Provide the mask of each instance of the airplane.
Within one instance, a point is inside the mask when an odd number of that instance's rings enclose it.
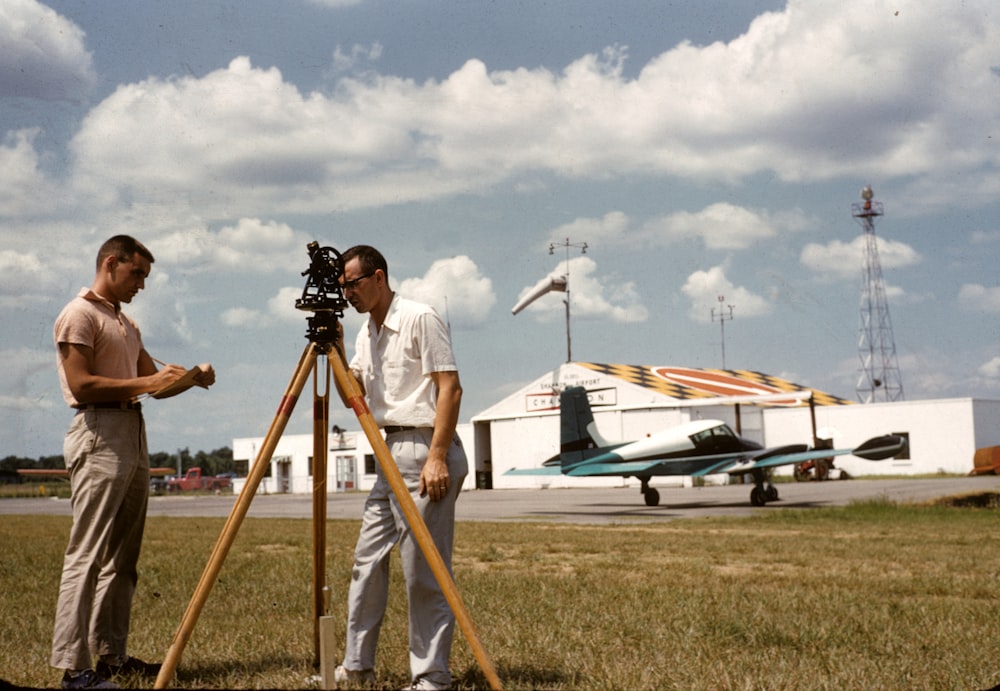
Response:
[[[658,506],[660,498],[659,492],[648,484],[653,476],[701,476],[722,473],[738,476],[750,474],[755,482],[749,498],[752,506],[761,506],[779,499],[778,491],[770,480],[771,468],[839,455],[851,454],[867,460],[877,461],[897,456],[907,445],[905,437],[896,434],[875,437],[852,449],[810,449],[805,443],[769,448],[735,434],[727,424],[718,420],[693,420],[636,441],[613,443],[601,436],[596,427],[586,390],[580,386],[566,387],[560,394],[560,453],[544,462],[541,468],[507,470],[506,475],[564,475],[576,477],[611,476],[636,477],[641,483],[641,492],[647,506]]]

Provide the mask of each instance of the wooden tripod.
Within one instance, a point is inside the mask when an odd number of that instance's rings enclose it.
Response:
[[[357,382],[348,370],[339,351],[329,358],[332,344],[310,342],[305,349],[244,486],[220,535],[170,646],[154,686],[158,690],[166,687],[173,678],[180,658],[232,545],[308,377],[312,372],[318,379],[318,358],[322,355],[326,361],[326,392],[321,396],[318,391],[318,382],[314,382],[313,537],[314,637],[316,645],[315,663],[320,659],[320,620],[326,611],[325,592],[327,437],[329,409],[329,378],[331,366],[337,383],[361,424],[410,528],[439,585],[491,688],[500,691],[502,686],[488,654],[483,646],[458,590],[413,500],[365,401]]]

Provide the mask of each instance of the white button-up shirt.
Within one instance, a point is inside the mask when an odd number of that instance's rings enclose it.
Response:
[[[355,353],[349,367],[364,385],[369,408],[376,423],[381,427],[388,425],[423,427],[432,427],[435,420],[437,392],[430,373],[457,370],[447,327],[434,309],[429,306],[394,295],[381,329],[377,329],[369,316],[356,338]]]

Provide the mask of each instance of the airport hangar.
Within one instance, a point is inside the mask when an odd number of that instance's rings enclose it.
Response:
[[[584,386],[589,394],[597,428],[607,439],[631,441],[692,419],[709,418],[725,421],[739,434],[769,447],[800,443],[813,444],[813,437],[831,441],[834,448],[851,448],[872,437],[889,433],[906,435],[910,446],[900,456],[876,463],[849,455],[836,457],[834,467],[850,476],[970,474],[976,449],[1000,445],[1000,400],[963,398],[860,404],[775,377],[752,371],[569,362],[549,372],[459,426],[458,431],[469,455],[470,471],[463,489],[594,487],[640,486],[636,479],[615,477],[573,478],[562,476],[504,476],[508,469],[536,467],[559,452],[559,391],[568,386]],[[374,484],[377,461],[364,432],[334,430],[329,436],[328,485],[332,491],[367,490]],[[309,435],[284,435],[278,442],[258,493],[311,493],[313,437]],[[248,471],[265,439],[257,437],[233,439],[234,459]],[[653,477],[652,486],[691,485],[691,478]],[[241,491],[246,478],[236,478],[235,491]],[[780,467],[776,474],[792,474],[792,467]],[[745,397],[761,396],[755,404]],[[723,475],[716,482],[729,481]]]

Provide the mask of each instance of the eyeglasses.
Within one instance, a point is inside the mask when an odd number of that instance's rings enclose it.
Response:
[[[375,272],[372,272],[349,281],[345,281],[341,284],[342,290],[351,290],[357,288],[360,282],[374,275]]]

